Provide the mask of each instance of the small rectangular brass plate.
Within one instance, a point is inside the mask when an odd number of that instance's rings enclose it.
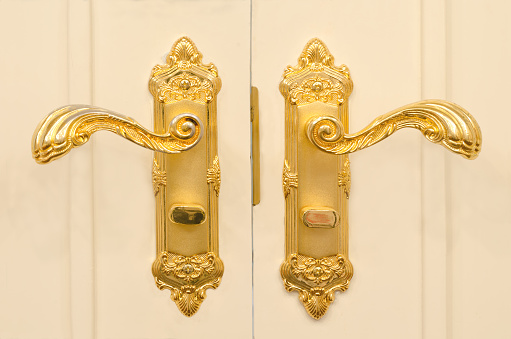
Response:
[[[312,228],[335,228],[339,223],[340,216],[335,210],[326,208],[317,209],[309,208],[304,208],[301,213],[303,222],[307,227]]]
[[[199,206],[179,206],[173,205],[169,213],[169,217],[171,221],[178,224],[189,225],[197,225],[201,224],[206,220],[206,216],[205,212],[203,208]]]

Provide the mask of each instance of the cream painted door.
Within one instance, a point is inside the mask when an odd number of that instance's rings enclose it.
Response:
[[[47,338],[51,339],[90,338],[249,338],[252,332],[250,120],[250,1],[51,1],[0,1],[2,109],[2,144],[0,255],[0,338]],[[153,99],[147,87],[153,65],[162,64],[174,41],[185,35],[194,40],[206,63],[213,62],[218,68],[223,85],[218,97],[218,115],[219,155],[222,173],[222,184],[219,201],[220,254],[226,268],[220,288],[207,291],[207,297],[198,313],[191,318],[184,317],[170,298],[170,292],[157,290],[150,267],[156,256],[155,211],[151,174],[153,153],[107,132],[99,132],[86,144],[63,158],[44,166],[37,165],[30,156],[30,140],[37,123],[51,110],[69,103],[83,103],[107,108],[131,117],[150,129],[153,125]]]
[[[254,207],[254,330],[256,338],[464,338],[511,338],[511,330],[507,325],[511,310],[511,276],[508,271],[511,257],[511,160],[507,133],[510,121],[505,95],[509,91],[511,26],[507,18],[511,8],[508,2],[490,2],[451,0],[394,1],[284,1],[252,0],[252,84],[260,89],[261,203]],[[335,65],[347,64],[355,86],[350,99],[350,132],[359,131],[379,115],[406,104],[428,98],[442,98],[456,102],[472,113],[480,124],[483,135],[482,152],[477,160],[469,161],[427,141],[416,130],[402,130],[379,144],[351,155],[350,234],[350,259],[354,267],[354,276],[347,292],[338,292],[326,315],[319,322],[309,317],[295,292],[285,293],[278,269],[284,258],[284,198],[282,192],[282,169],[284,158],[284,99],[277,88],[286,65],[294,66],[307,41],[315,37],[322,38],[335,58]]]
[[[507,23],[508,4],[455,0],[391,1],[204,1],[105,1],[101,0],[35,1],[0,0],[0,100],[2,108],[0,195],[0,338],[248,338],[329,337],[350,338],[510,338],[508,323],[511,303],[509,265],[511,257],[511,161],[506,132],[510,121],[504,101],[508,90],[511,26]],[[348,291],[336,294],[336,300],[320,322],[309,318],[295,294],[285,292],[278,270],[284,256],[284,203],[281,180],[284,151],[284,101],[277,88],[285,66],[294,65],[306,42],[312,37],[322,38],[335,58],[335,63],[349,66],[355,87],[350,99],[351,131],[358,131],[379,114],[421,98],[444,98],[459,103],[475,115],[483,131],[483,151],[476,161],[465,160],[423,140],[417,131],[402,131],[378,145],[351,156],[352,186],[350,201],[350,258],[356,271]],[[38,166],[30,157],[29,143],[33,130],[44,114],[65,103],[86,103],[106,107],[135,118],[145,126],[152,126],[152,99],[146,87],[151,67],[163,61],[173,42],[184,34],[192,37],[206,61],[216,63],[223,85],[218,98],[219,154],[223,173],[220,200],[220,254],[226,267],[221,287],[210,291],[199,312],[191,319],[181,315],[166,292],[157,291],[150,270],[155,254],[154,207],[150,175],[152,154],[108,133],[99,133],[86,145],[50,165]],[[251,210],[250,191],[249,84],[259,87],[261,126],[261,203]]]

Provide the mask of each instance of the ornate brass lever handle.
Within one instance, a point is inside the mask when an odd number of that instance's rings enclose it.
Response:
[[[144,128],[133,119],[103,108],[84,105],[71,105],[62,107],[52,112],[41,121],[35,130],[32,141],[32,153],[35,160],[41,164],[48,163],[61,157],[70,152],[72,148],[80,146],[86,143],[94,132],[105,130],[113,132],[140,146],[156,151],[166,153],[178,153],[190,149],[198,143],[202,136],[203,126],[201,121],[196,115],[189,113],[180,114],[171,121],[169,132],[161,135],[152,132]]]
[[[455,153],[459,154],[468,159],[475,159],[480,152],[482,139],[480,128],[475,119],[463,108],[453,103],[442,100],[425,100],[401,107],[377,118],[363,130],[352,134],[345,134],[341,121],[334,117],[320,117],[311,119],[307,127],[307,136],[311,142],[325,152],[341,155],[355,152],[373,145],[383,140],[401,128],[416,128],[431,142],[440,144]]]
[[[344,291],[348,289],[354,271],[349,256],[348,207],[351,184],[351,176],[349,154],[371,146],[383,140],[402,128],[416,128],[431,142],[438,143],[468,159],[476,158],[481,148],[481,131],[475,119],[460,106],[443,100],[427,100],[404,106],[379,117],[360,132],[349,134],[349,118],[348,99],[354,87],[349,70],[345,65],[335,67],[334,59],[323,42],[317,38],[308,42],[298,60],[298,65],[285,70],[280,86],[280,90],[285,99],[286,142],[283,176],[283,188],[286,205],[285,224],[286,229],[285,258],[281,266],[281,274],[286,291],[298,291],[300,299],[309,315],[318,320],[324,315],[335,298],[335,291]]]
[[[40,122],[33,136],[32,143],[32,155],[38,163],[46,163],[64,156],[73,148],[85,144],[94,132],[101,130],[113,132],[136,144],[154,151],[152,181],[156,204],[156,258],[151,268],[156,285],[160,290],[170,289],[170,297],[185,316],[192,316],[198,311],[206,296],[206,290],[218,288],[225,268],[219,256],[218,221],[218,199],[220,188],[220,167],[217,148],[216,97],[221,87],[221,82],[214,64],[202,64],[202,55],[190,39],[185,36],[174,43],[164,65],[156,65],[152,70],[149,82],[149,89],[154,99],[154,132],[149,131],[132,119],[105,109],[83,105],[66,106],[52,112]]]

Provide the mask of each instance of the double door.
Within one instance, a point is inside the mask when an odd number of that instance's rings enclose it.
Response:
[[[511,258],[509,205],[511,201],[509,149],[506,133],[510,117],[505,113],[506,79],[511,75],[509,43],[511,29],[506,20],[509,4],[436,0],[426,1],[209,1],[5,1],[0,3],[2,91],[3,118],[0,229],[0,338],[264,338],[305,337],[388,338],[507,338],[511,333],[505,325],[509,315],[511,277],[505,268]],[[378,115],[405,104],[427,98],[444,98],[461,104],[477,118],[483,132],[483,149],[477,161],[469,162],[427,142],[417,131],[403,131],[381,144],[351,156],[350,233],[350,257],[355,273],[348,291],[336,294],[336,300],[320,322],[309,317],[294,293],[285,292],[278,268],[284,259],[284,226],[285,202],[281,188],[285,141],[284,99],[277,88],[286,65],[294,65],[309,38],[322,38],[335,58],[335,64],[349,66],[355,87],[350,99],[350,129],[357,132]],[[167,292],[156,289],[150,268],[155,256],[155,216],[151,176],[152,154],[109,133],[99,133],[86,145],[48,166],[39,166],[30,157],[29,144],[33,130],[44,114],[65,103],[87,103],[129,115],[145,126],[152,126],[153,98],[146,87],[152,66],[163,62],[174,41],[185,35],[194,40],[205,61],[217,65],[223,86],[218,96],[218,144],[223,182],[219,199],[220,253],[226,269],[219,289],[209,290],[200,311],[190,319],[181,315]],[[260,134],[260,204],[252,206],[250,86],[259,88]]]

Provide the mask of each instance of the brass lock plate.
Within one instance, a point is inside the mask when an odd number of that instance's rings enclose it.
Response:
[[[171,297],[184,315],[191,316],[197,311],[206,295],[204,291],[208,288],[216,288],[220,283],[224,268],[218,252],[218,199],[220,188],[220,168],[217,148],[216,97],[221,87],[221,82],[214,64],[202,65],[202,56],[190,39],[182,38],[174,44],[165,64],[154,66],[149,84],[149,88],[154,98],[154,129],[156,133],[164,133],[173,120],[185,114],[193,113],[204,125],[203,138],[192,148],[185,152],[174,154],[154,153],[153,174],[153,182],[156,201],[157,256],[152,269],[158,288],[171,290]],[[187,133],[194,126],[181,126]]]
[[[348,287],[353,273],[353,269],[348,257],[348,201],[350,186],[350,169],[348,155],[338,156],[319,151],[308,139],[307,128],[311,120],[319,115],[339,119],[347,132],[349,126],[347,101],[353,86],[346,66],[337,67],[333,66],[333,59],[326,47],[320,40],[314,39],[307,44],[299,58],[299,65],[287,68],[280,86],[280,90],[285,99],[285,157],[283,175],[283,188],[286,206],[285,225],[286,231],[285,260],[281,267],[281,274],[287,291],[298,291],[302,302],[308,313],[317,320],[324,315],[334,298],[334,292],[338,290],[345,291]]]

